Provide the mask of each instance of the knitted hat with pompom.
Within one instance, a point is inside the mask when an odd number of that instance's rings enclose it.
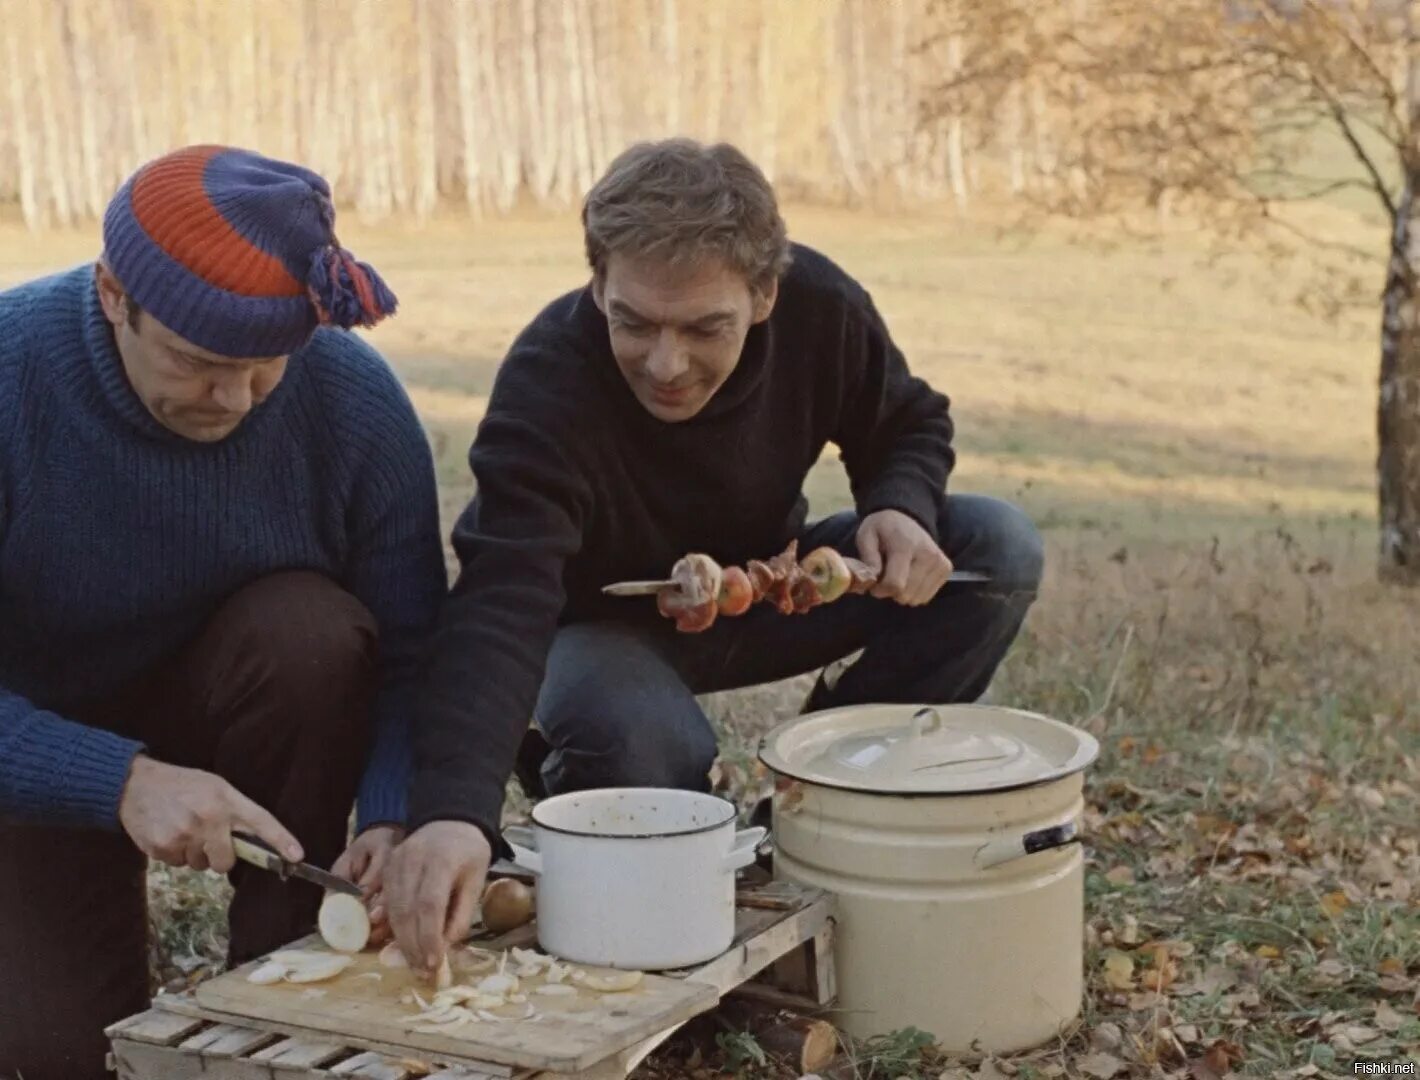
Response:
[[[222,356],[253,358],[288,354],[304,344],[318,325],[371,326],[396,310],[397,299],[375,272],[339,245],[334,233],[335,213],[327,181],[308,169],[235,148],[207,145],[183,148],[142,166],[119,190],[106,211],[103,231],[106,262],[134,302],[184,339]]]

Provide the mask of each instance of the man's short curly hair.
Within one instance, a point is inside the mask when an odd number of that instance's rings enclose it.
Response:
[[[724,143],[708,146],[686,137],[637,143],[620,154],[588,194],[582,211],[587,259],[596,276],[604,274],[608,257],[615,251],[629,256],[659,258],[674,266],[691,265],[710,255],[743,275],[753,288],[765,289],[785,272],[791,259],[787,233],[772,186],[756,165],[734,146]]]

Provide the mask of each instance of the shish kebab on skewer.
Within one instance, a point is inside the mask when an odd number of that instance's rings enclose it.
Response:
[[[767,602],[783,614],[801,614],[847,595],[866,594],[878,584],[878,574],[866,563],[825,546],[813,550],[800,561],[797,557],[798,541],[794,540],[781,553],[766,560],[750,560],[745,567],[722,567],[708,555],[694,552],[677,560],[667,580],[618,583],[604,587],[603,592],[618,596],[655,595],[659,613],[674,620],[679,631],[690,633],[705,631],[720,616],[739,616],[756,603]],[[983,581],[986,576],[970,572],[955,572],[951,580]]]

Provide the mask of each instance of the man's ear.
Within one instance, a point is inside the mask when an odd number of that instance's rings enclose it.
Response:
[[[605,315],[606,311],[605,302],[605,274],[600,271],[594,271],[592,282],[592,297],[597,308]]]
[[[126,292],[112,272],[101,258],[95,265],[95,274],[98,293],[105,315],[116,328],[126,322],[128,317],[128,301]]]
[[[752,293],[754,299],[752,317],[752,323],[758,323],[767,319],[771,313],[777,300],[779,282],[777,277],[770,280],[767,286],[753,288]]]

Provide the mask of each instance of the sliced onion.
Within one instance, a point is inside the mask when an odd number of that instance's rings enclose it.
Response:
[[[629,991],[642,983],[643,973],[639,971],[623,971],[604,976],[587,974],[581,982],[588,988],[607,993]]]
[[[270,985],[282,981],[286,976],[288,969],[284,964],[274,961],[269,961],[256,968],[248,974],[247,981],[257,985]]]
[[[379,953],[379,962],[381,966],[393,969],[407,969],[409,965],[406,957],[396,942],[390,942]]]
[[[328,892],[322,902],[318,917],[318,928],[321,936],[332,949],[344,953],[357,953],[364,949],[369,939],[371,927],[368,913],[361,899],[344,893]]]
[[[286,976],[287,981],[294,983],[320,982],[333,978],[348,968],[355,961],[349,956],[330,954],[314,954],[309,960],[291,967]]]

